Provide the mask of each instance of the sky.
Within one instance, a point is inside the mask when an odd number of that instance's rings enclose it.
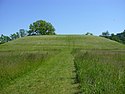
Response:
[[[58,34],[85,34],[86,32],[90,32],[94,34],[95,35],[99,35],[103,32],[107,31],[107,30],[111,33],[116,33],[114,34],[121,32],[125,29],[125,10],[124,6],[125,4],[125,0],[0,0],[0,34],[9,35],[19,31],[19,29],[24,29],[29,30],[29,25],[38,20],[45,20],[48,22],[52,23],[56,30],[55,32]]]

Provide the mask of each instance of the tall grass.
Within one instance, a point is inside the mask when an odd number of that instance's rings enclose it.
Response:
[[[81,50],[75,50],[74,52],[73,50],[74,58],[74,63],[76,68],[77,78],[76,78],[77,80],[80,84],[81,89],[84,94],[125,94],[125,53],[120,51],[114,51],[108,50],[110,51],[102,50],[91,50],[87,51]]]
[[[19,52],[15,51],[17,52],[4,52],[0,53],[0,89],[2,89],[5,85],[9,84],[17,78],[30,72],[31,71],[35,70],[40,65],[44,62],[43,61],[47,60],[47,58],[48,58],[54,53],[49,52],[49,55],[48,52],[30,52],[32,51],[28,52]]]

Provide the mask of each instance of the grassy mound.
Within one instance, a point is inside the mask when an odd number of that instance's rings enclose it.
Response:
[[[125,59],[124,61],[125,53],[124,55],[125,45],[119,43],[111,40],[100,37],[94,36],[72,35],[54,35],[50,36],[44,35],[46,36],[30,36],[22,38],[0,45],[0,93],[4,94],[25,93],[29,94],[33,93],[42,94],[46,93],[47,94],[71,94],[71,91],[77,93],[79,90],[74,89],[74,86],[72,80],[74,74],[73,72],[74,68],[73,66],[75,63],[76,72],[77,76],[75,77],[80,84],[80,89],[87,94],[94,93],[112,93],[116,92],[116,94],[124,92],[124,87],[125,83],[124,79],[123,79],[125,75],[124,71],[124,67]],[[55,77],[59,80],[56,83]],[[74,59],[74,63],[72,55],[73,53]],[[37,86],[38,83],[42,83],[40,84]]]

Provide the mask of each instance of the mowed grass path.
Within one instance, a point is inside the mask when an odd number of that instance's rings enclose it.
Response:
[[[70,51],[65,51],[61,52],[55,56],[51,58],[47,61],[42,64],[39,68],[32,72],[31,72],[27,75],[19,78],[14,81],[13,84],[12,84],[5,88],[0,92],[2,94],[72,94],[76,92],[77,92],[77,88],[73,82],[75,80],[71,79],[74,77],[73,69],[74,71],[73,59],[71,58],[73,58],[70,53]]]

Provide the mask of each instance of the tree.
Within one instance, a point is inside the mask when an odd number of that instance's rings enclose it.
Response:
[[[112,40],[114,40],[118,42],[122,42],[121,41],[117,35],[113,34],[110,35],[112,36],[108,37]]]
[[[0,39],[0,44],[4,43],[4,36],[5,35],[1,34]]]
[[[13,40],[17,39],[17,35],[15,33],[10,35],[11,40]]]
[[[0,44],[3,43],[10,41],[10,37],[6,36],[2,34],[0,37]]]
[[[17,39],[18,38],[20,38],[20,36],[19,32],[16,32]]]
[[[55,29],[52,25],[51,23],[47,23],[47,29],[46,34],[49,35],[55,35],[55,31],[54,33]]]
[[[22,37],[26,36],[26,30],[22,29],[19,30],[20,37]]]
[[[105,37],[109,37],[110,35],[108,31],[108,29],[106,32],[102,32],[102,35],[100,36]]]
[[[88,32],[84,35],[94,35],[92,33]]]
[[[44,35],[55,35],[55,29],[51,23],[41,20],[39,20],[37,21],[32,24],[30,24],[29,29],[31,30],[28,31],[29,35],[41,35],[39,34]]]
[[[28,36],[30,36],[32,35],[32,31],[30,29],[28,32],[27,30]]]
[[[117,33],[116,35],[119,39],[121,42],[122,43],[124,43],[125,45],[125,30],[121,33]]]
[[[111,36],[108,31],[104,32],[101,33],[103,34],[99,36],[101,36],[115,41],[125,44],[125,29],[123,32],[115,34],[111,34]]]

